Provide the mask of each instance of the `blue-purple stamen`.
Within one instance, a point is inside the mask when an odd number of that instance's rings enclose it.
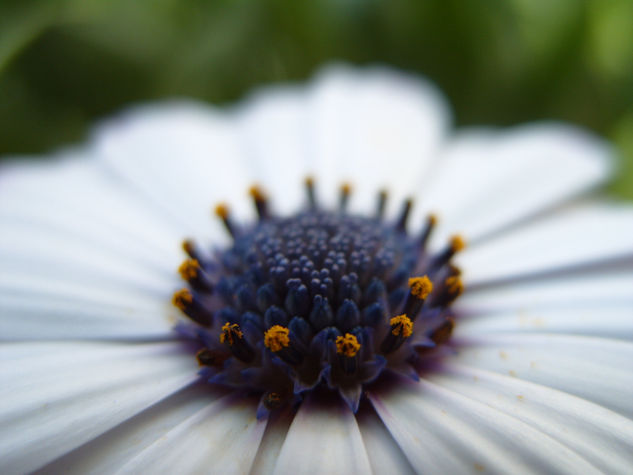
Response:
[[[218,204],[215,209],[215,213],[222,221],[228,233],[230,234],[232,238],[236,238],[237,232],[234,224],[230,215],[228,207],[224,204]]]
[[[383,219],[386,207],[386,204],[388,196],[386,190],[381,190],[378,195],[376,213],[376,218],[377,220],[381,220]]]
[[[256,211],[260,220],[269,218],[268,205],[268,201],[265,195],[259,187],[255,186],[250,188],[249,192],[253,200]]]
[[[400,216],[397,221],[395,228],[401,232],[406,232],[406,228],[407,222],[411,209],[412,205],[412,199],[407,199],[404,203]]]
[[[315,194],[314,179],[311,177],[306,177],[304,184],[305,184],[308,201],[309,208],[313,210],[317,208],[316,193]]]
[[[458,270],[449,261],[463,246],[463,241],[456,236],[447,248],[436,255],[429,254],[426,245],[437,219],[430,216],[418,237],[410,236],[406,229],[413,201],[407,200],[394,224],[383,219],[388,193],[379,192],[375,216],[363,217],[347,212],[352,188],[346,184],[341,187],[337,211],[326,211],[317,202],[313,178],[305,180],[307,208],[289,217],[275,217],[264,194],[257,186],[249,190],[259,219],[249,226],[235,226],[226,205],[219,205],[215,210],[234,242],[230,248],[205,254],[189,240],[182,246],[189,257],[180,268],[181,275],[190,287],[175,293],[173,303],[192,320],[178,327],[187,336],[195,336],[201,347],[197,354],[202,376],[211,382],[261,394],[259,417],[290,402],[298,401],[308,392],[320,388],[335,389],[353,410],[357,410],[364,388],[387,370],[411,376],[423,355],[448,339],[454,326],[450,305],[463,290]]]
[[[349,202],[349,198],[351,193],[351,185],[346,183],[341,186],[340,192],[339,203],[339,211],[344,214],[347,210],[347,207]]]
[[[213,311],[203,303],[199,294],[193,293],[186,289],[182,289],[174,294],[172,301],[172,303],[184,313],[193,321],[203,327],[211,326],[213,319]]]

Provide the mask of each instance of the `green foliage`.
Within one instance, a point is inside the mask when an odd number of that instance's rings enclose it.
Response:
[[[443,89],[454,104],[458,124],[509,124],[544,118],[560,119],[584,125],[617,142],[622,152],[622,169],[612,189],[617,195],[633,199],[633,3],[629,0],[553,0],[545,3],[528,0],[162,0],[131,1],[113,0],[0,0],[0,154],[40,152],[84,138],[89,125],[128,104],[176,96],[192,96],[219,104],[237,99],[256,85],[283,80],[302,80],[327,61],[340,60],[361,64],[380,62],[428,75]]]

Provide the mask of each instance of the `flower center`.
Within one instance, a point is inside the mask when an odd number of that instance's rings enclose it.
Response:
[[[297,402],[308,392],[320,388],[336,389],[353,410],[357,410],[364,388],[387,370],[409,375],[414,374],[419,361],[450,337],[454,324],[450,306],[463,290],[459,269],[450,263],[454,254],[464,247],[464,240],[456,235],[445,249],[433,255],[425,247],[436,221],[431,215],[419,234],[409,234],[405,229],[412,202],[406,201],[396,222],[389,222],[382,218],[387,195],[380,192],[375,216],[360,216],[348,213],[346,208],[351,190],[349,185],[342,186],[338,209],[329,211],[318,206],[313,180],[307,179],[308,207],[290,217],[277,217],[270,213],[267,199],[261,190],[252,187],[251,193],[259,218],[253,225],[239,226],[233,222],[227,205],[218,205],[216,213],[233,239],[232,247],[206,254],[189,240],[182,246],[189,257],[178,270],[189,287],[175,293],[172,302],[190,318],[178,325],[180,331],[197,339],[201,347],[197,354],[202,376],[210,382],[262,394],[258,417],[289,402]]]

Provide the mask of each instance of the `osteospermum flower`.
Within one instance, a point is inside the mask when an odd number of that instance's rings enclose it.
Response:
[[[633,468],[633,209],[580,197],[609,178],[611,150],[605,143],[567,125],[542,123],[502,130],[450,131],[448,109],[435,89],[420,79],[378,69],[360,71],[336,68],[321,73],[309,86],[267,88],[233,109],[215,109],[186,102],[138,108],[97,127],[91,142],[44,162],[8,162],[0,170],[0,338],[0,465],[3,473],[42,472],[385,473],[525,472],[620,473]]]

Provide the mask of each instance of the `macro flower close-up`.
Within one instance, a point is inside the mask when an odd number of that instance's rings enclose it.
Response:
[[[442,94],[426,79],[384,67],[355,68],[336,64],[323,69],[305,84],[285,83],[258,89],[236,104],[222,107],[189,101],[160,102],[128,109],[96,125],[86,143],[62,149],[47,159],[10,159],[0,163],[0,465],[1,473],[554,473],[628,473],[633,467],[633,208],[599,194],[614,172],[614,151],[609,143],[577,127],[559,122],[536,122],[506,128],[454,127],[451,110]]]

